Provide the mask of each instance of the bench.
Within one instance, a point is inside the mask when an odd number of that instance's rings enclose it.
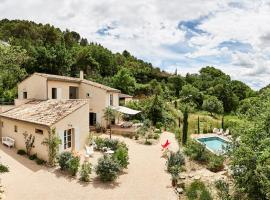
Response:
[[[9,148],[14,147],[15,143],[15,140],[9,137],[2,137],[2,144],[4,144],[8,146]]]

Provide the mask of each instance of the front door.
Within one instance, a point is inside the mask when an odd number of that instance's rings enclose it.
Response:
[[[89,125],[91,126],[95,126],[96,124],[96,113],[90,112],[89,115]]]

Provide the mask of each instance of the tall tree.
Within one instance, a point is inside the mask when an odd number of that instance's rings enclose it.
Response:
[[[128,69],[122,68],[124,69],[119,70],[117,74],[112,78],[113,86],[118,89],[120,89],[123,93],[132,94],[133,94],[135,90],[136,82],[135,78],[133,77]]]
[[[26,51],[20,47],[0,44],[0,96],[1,100],[0,101],[9,102],[13,100],[16,96],[17,95],[16,84],[20,81],[26,77],[26,72],[24,68],[23,69],[23,64],[25,64],[29,58]]]
[[[205,100],[203,102],[202,108],[206,111],[208,111],[211,115],[212,117],[214,113],[219,114],[223,113],[223,107],[222,102],[217,99],[217,97],[213,96],[207,96]]]
[[[188,137],[188,108],[186,107],[183,114],[184,115],[183,118],[183,123],[182,138],[182,144],[185,145],[186,145]]]

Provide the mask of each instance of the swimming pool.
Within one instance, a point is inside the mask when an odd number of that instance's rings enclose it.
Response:
[[[216,154],[220,154],[224,153],[224,149],[228,146],[228,142],[221,138],[216,136],[212,136],[214,137],[209,137],[197,138],[197,140],[201,143],[206,145],[207,149],[208,149],[214,153]]]

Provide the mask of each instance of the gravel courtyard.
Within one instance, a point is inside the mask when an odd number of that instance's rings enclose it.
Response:
[[[122,137],[113,136],[113,138],[118,138],[123,141],[128,145],[129,149],[130,164],[123,174],[112,184],[105,184],[100,182],[96,177],[95,172],[91,173],[91,182],[84,183],[72,177],[57,170],[39,166],[34,162],[24,157],[17,155],[14,149],[10,149],[0,144],[0,151],[1,161],[5,164],[9,166],[11,172],[1,175],[2,183],[5,188],[6,200],[36,200],[40,199],[45,200],[77,200],[88,199],[103,200],[107,199],[114,200],[171,200],[178,199],[171,186],[170,175],[165,170],[165,159],[161,157],[161,143],[164,143],[168,138],[171,142],[170,149],[176,151],[178,147],[177,143],[172,133],[165,132],[161,136],[159,143],[155,145],[149,146],[139,144],[134,140]],[[96,151],[94,157],[89,160],[94,166],[101,154]]]

